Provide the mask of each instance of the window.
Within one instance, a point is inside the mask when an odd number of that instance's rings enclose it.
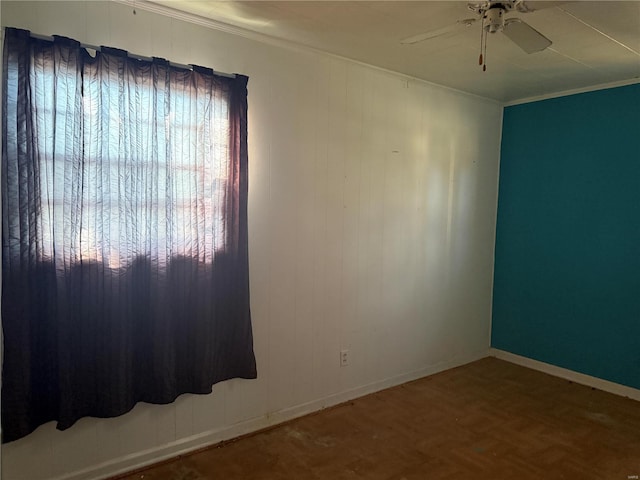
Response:
[[[247,233],[246,77],[226,78],[198,66],[191,70],[173,67],[165,59],[133,60],[123,51],[105,47],[93,57],[75,41],[58,36],[52,41],[32,38],[25,30],[7,29],[4,50],[4,85],[2,190],[3,200],[3,280],[2,317],[5,341],[2,400],[3,442],[22,437],[47,420],[57,420],[59,429],[66,429],[83,416],[111,417],[126,412],[137,402],[168,403],[181,393],[210,393],[212,384],[232,377],[256,377],[249,308]]]
[[[229,111],[224,92],[208,89],[198,92],[181,82],[169,82],[170,93],[153,89],[153,75],[141,75],[131,82],[122,71],[99,76],[100,65],[88,63],[81,77],[67,70],[55,72],[44,68],[32,70],[31,77],[42,105],[34,119],[35,148],[43,156],[37,182],[48,192],[40,197],[43,258],[51,260],[57,254],[53,246],[69,243],[78,247],[72,252],[56,251],[60,261],[68,253],[73,260],[94,261],[116,268],[126,267],[139,255],[158,256],[157,248],[211,263],[215,252],[225,248],[224,200],[229,168]],[[77,115],[81,119],[82,137],[78,153],[82,155],[80,169],[70,181],[66,168],[55,168],[57,153],[66,149],[66,137],[53,137],[50,133],[59,120],[68,121],[68,101],[55,104],[58,91],[82,92]],[[66,186],[81,189],[71,195],[81,195],[81,211],[71,243],[64,239],[69,235],[64,229]],[[122,248],[121,237],[125,237],[129,248]],[[41,59],[36,56],[33,64],[39,64]],[[49,56],[44,50],[41,57]]]

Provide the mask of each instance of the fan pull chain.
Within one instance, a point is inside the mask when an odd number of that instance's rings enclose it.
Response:
[[[481,22],[481,41],[480,46],[479,65],[483,67],[483,72],[486,71],[486,54],[488,33],[488,29],[485,29],[485,17],[483,14]]]
[[[479,61],[479,65],[482,66],[483,64],[483,51],[484,31],[484,16],[481,20],[481,36]]]
[[[488,37],[487,32],[485,32],[484,49],[484,57],[483,68],[483,72],[485,72],[487,68],[486,65],[486,61],[487,55],[486,50],[487,52],[487,41]]]

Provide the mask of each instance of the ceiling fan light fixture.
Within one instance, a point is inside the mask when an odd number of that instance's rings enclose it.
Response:
[[[484,28],[490,33],[495,33],[501,31],[504,27],[504,16],[505,10],[502,8],[498,7],[488,9],[484,14]]]

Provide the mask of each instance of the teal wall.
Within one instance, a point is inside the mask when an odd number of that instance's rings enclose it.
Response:
[[[640,84],[507,107],[504,111],[500,174],[493,306],[492,347],[632,387],[640,389]]]

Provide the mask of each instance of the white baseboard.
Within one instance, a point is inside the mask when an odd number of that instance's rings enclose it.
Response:
[[[56,477],[51,480],[100,480],[141,468],[187,453],[269,427],[388,388],[428,376],[490,356],[529,368],[618,395],[640,401],[640,390],[566,369],[494,348],[489,350],[443,362],[415,371],[382,380],[324,397],[307,403],[294,406],[235,424],[211,430],[154,448],[117,458],[104,463]]]
[[[488,353],[486,350],[475,354],[439,363],[422,369],[375,382],[309,402],[288,408],[259,417],[254,418],[232,425],[208,431],[164,445],[147,450],[124,456],[78,471],[56,477],[51,480],[98,480],[103,479],[145,467],[193,451],[269,427],[333,406],[382,390],[472,362],[486,357]]]
[[[630,387],[591,376],[539,361],[494,348],[489,349],[490,356],[516,364],[536,370],[580,384],[588,386],[621,396],[640,401],[640,390]]]

